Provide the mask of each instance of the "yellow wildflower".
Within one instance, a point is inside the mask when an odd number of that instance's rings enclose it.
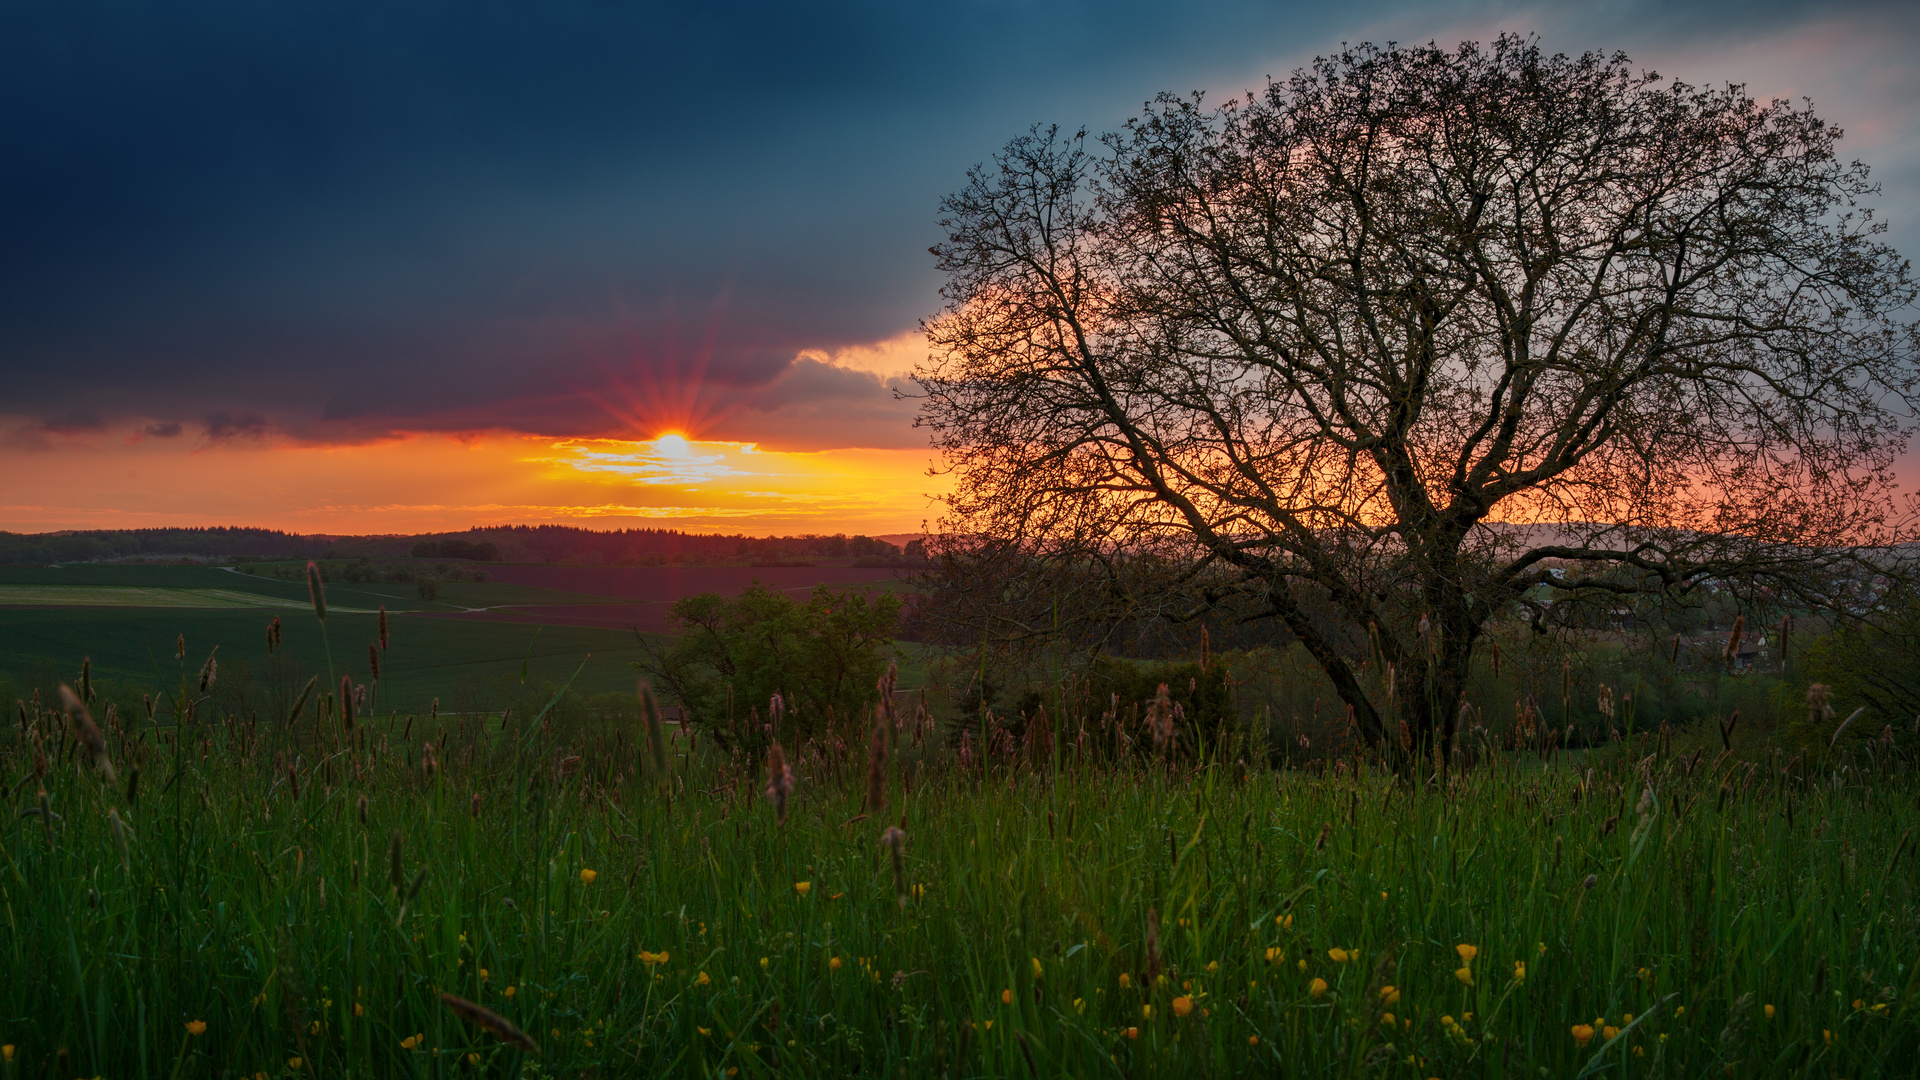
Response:
[[[287,1064],[288,1069],[292,1071],[299,1071],[302,1067],[304,1063],[302,1058],[298,1057],[293,1057],[288,1059]]]
[[[1043,970],[1041,962],[1036,956],[1030,959],[1033,977],[1036,979],[1042,978]]]
[[[364,1009],[361,1003],[355,1001],[354,1006],[354,1015],[357,1017],[364,1015]]]
[[[480,1053],[474,1052],[468,1054],[468,1061],[471,1066],[478,1066],[481,1061]]]
[[[1383,1005],[1391,1007],[1397,1004],[1400,999],[1401,995],[1396,986],[1389,985],[1381,987],[1380,996]]]
[[[201,1020],[186,1021],[185,1027],[188,1033],[193,1036],[198,1036],[205,1033],[207,1029],[207,1024]]]
[[[1775,1006],[1771,1004],[1766,1004],[1763,1010],[1765,1019],[1769,1021],[1773,1020],[1775,1016]]]
[[[1187,1016],[1193,1011],[1194,1005],[1192,999],[1185,995],[1174,998],[1171,1004],[1176,1016],[1182,1018]]]
[[[1825,1043],[1829,1046],[1835,1045],[1836,1040],[1830,1029],[1822,1029],[1822,1036]]]
[[[1297,966],[1298,970],[1304,973],[1307,969],[1307,962],[1305,958],[1302,958],[1297,961]]]
[[[1455,978],[1463,984],[1470,987],[1474,985],[1471,968],[1463,966],[1454,972]]]
[[[1329,949],[1327,954],[1330,960],[1336,963],[1345,963],[1349,959],[1349,955],[1346,950],[1337,947]]]
[[[1129,973],[1123,972],[1119,975],[1118,982],[1119,987],[1124,990],[1130,988],[1131,984],[1131,979]]]
[[[759,964],[764,971],[770,970],[770,958],[766,957],[760,958]]]
[[[1265,951],[1265,959],[1270,963],[1276,963],[1284,961],[1285,957],[1284,951],[1278,947],[1268,947]]]
[[[1153,1017],[1153,1006],[1150,1004],[1143,1004],[1141,1011],[1142,1019],[1150,1021]]]
[[[794,886],[796,893],[803,897],[809,894],[811,887],[811,881],[801,881],[795,883]]]
[[[704,987],[711,984],[710,976],[704,971],[700,971],[695,980],[695,985]]]
[[[1513,978],[1515,982],[1525,983],[1527,971],[1525,961],[1515,961],[1513,965]]]
[[[1602,1035],[1606,1041],[1611,1041],[1618,1036],[1619,1030],[1616,1026],[1607,1025],[1602,1028]]]
[[[1217,961],[1210,961],[1205,968],[1208,974],[1217,974],[1219,969],[1219,965]]]
[[[831,971],[837,971],[843,966],[843,962],[841,958],[837,956],[830,957],[828,965]]]
[[[407,1037],[401,1040],[400,1044],[404,1050],[414,1050],[419,1044],[420,1035],[416,1035]]]
[[[1478,952],[1477,947],[1469,944],[1456,944],[1456,952],[1460,957],[1463,964],[1470,964],[1475,958]]]
[[[1576,1024],[1571,1027],[1571,1033],[1577,1044],[1584,1047],[1591,1041],[1595,1033],[1594,1028],[1586,1024]]]
[[[1010,988],[1002,990],[1001,997],[1001,1001],[1003,1005],[1011,1005],[1013,1002],[1013,993]]]
[[[1309,988],[1311,997],[1318,998],[1324,996],[1328,989],[1328,983],[1322,978],[1316,977],[1311,982]]]
[[[593,883],[598,874],[593,870],[584,868],[579,873],[580,882],[589,885]]]
[[[1256,1035],[1249,1035],[1248,1042],[1249,1046],[1259,1046],[1259,1037]]]
[[[516,993],[516,987],[510,986],[504,990],[504,996],[510,999],[514,997]]]
[[[1394,1013],[1388,1012],[1382,1015],[1381,1021],[1384,1026],[1391,1027],[1397,1022]]]
[[[0,1059],[10,1063],[13,1059],[15,1054],[16,1048],[14,1044],[0,1045]]]
[[[696,1026],[696,1031],[702,1036],[711,1036],[711,1029]]]
[[[1126,1037],[1130,1040],[1137,1040],[1139,1036],[1137,1027],[1128,1027],[1125,1032]]]

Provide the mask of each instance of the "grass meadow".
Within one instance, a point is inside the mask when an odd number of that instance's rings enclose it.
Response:
[[[916,714],[874,745],[862,729],[787,740],[796,784],[784,824],[767,796],[768,768],[705,740],[674,738],[660,770],[638,725],[554,725],[532,708],[499,718],[305,714],[291,725],[198,707],[155,714],[91,706],[112,779],[96,769],[83,729],[45,703],[22,703],[0,742],[0,1074],[6,1077],[605,1076],[1079,1077],[1273,1075],[1381,1077],[1910,1076],[1920,1069],[1914,998],[1920,947],[1920,785],[1903,750],[1873,742],[1825,755],[1743,754],[1651,734],[1581,752],[1478,751],[1476,764],[1417,783],[1357,763],[1309,772],[1244,766],[1261,757],[1229,741],[1168,757],[1121,753],[1109,721],[1058,710],[1024,737],[955,745]],[[503,624],[399,620],[392,656],[452,656]],[[153,687],[198,702],[197,662],[172,656],[173,630],[139,624],[156,639]],[[442,1003],[443,992],[474,1002],[525,1032],[538,1051],[498,1040]],[[360,616],[334,614],[327,625],[337,660],[361,639]],[[551,626],[539,638],[557,671],[586,651]],[[132,619],[245,618],[258,634],[259,612],[121,613]],[[318,629],[288,617],[285,643]]]

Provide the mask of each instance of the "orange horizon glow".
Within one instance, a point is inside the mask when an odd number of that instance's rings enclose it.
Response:
[[[0,529],[17,532],[224,525],[270,528],[299,533],[358,534],[440,532],[512,524],[562,524],[604,530],[645,527],[751,535],[918,532],[940,513],[934,497],[947,489],[947,478],[926,475],[934,456],[927,450],[851,449],[798,452],[765,449],[753,443],[700,441],[676,429],[661,429],[652,439],[554,439],[499,432],[464,438],[422,434],[349,447],[266,443],[191,448],[148,441],[65,447],[40,453],[0,451],[0,470],[11,476],[0,496]]]

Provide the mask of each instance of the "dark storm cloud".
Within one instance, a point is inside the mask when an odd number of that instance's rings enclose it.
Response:
[[[1005,140],[1039,119],[1110,128],[1158,89],[1238,91],[1351,40],[1409,40],[1540,28],[1550,47],[1676,51],[1752,40],[1823,22],[1911,46],[1914,18],[1903,6],[1627,3],[1546,19],[1537,8],[1472,2],[1252,3],[741,4],[221,2],[154,5],[30,0],[0,7],[0,413],[44,417],[82,394],[100,416],[202,415],[210,441],[275,432],[316,440],[373,438],[393,430],[511,428],[565,436],[614,432],[638,411],[632,397],[672,397],[695,378],[728,429],[757,416],[771,432],[860,416],[826,438],[862,438],[909,413],[875,379],[841,385],[831,406],[819,395],[829,376],[795,365],[794,354],[893,337],[938,304],[930,256],[937,199]],[[73,433],[29,424],[12,430],[28,441]]]

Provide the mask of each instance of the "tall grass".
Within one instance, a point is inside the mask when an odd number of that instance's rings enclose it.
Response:
[[[109,784],[52,714],[34,715],[0,760],[7,810],[0,846],[0,1035],[6,1076],[510,1075],[897,1076],[1233,1075],[1500,1076],[1910,1076],[1920,1052],[1914,1004],[1920,947],[1920,785],[1898,755],[1758,760],[1669,750],[1656,738],[1587,755],[1501,755],[1435,783],[1402,784],[1359,765],[1316,777],[1240,767],[1234,755],[1076,759],[1066,738],[984,746],[972,768],[896,756],[878,813],[861,738],[796,749],[789,819],[776,824],[764,768],[671,752],[666,779],[650,783],[642,730],[562,739],[542,723],[457,731],[386,719],[345,732],[210,720],[177,727],[111,724],[104,736],[123,779]],[[443,993],[477,1004],[532,1036],[540,1053],[498,1041],[441,1002]]]

